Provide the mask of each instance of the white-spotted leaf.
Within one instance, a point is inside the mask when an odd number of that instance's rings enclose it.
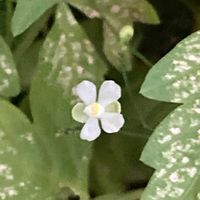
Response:
[[[25,199],[53,199],[53,195],[51,198],[51,194],[57,190],[56,182],[53,177],[49,171],[51,171],[48,165],[48,159],[45,155],[42,155],[40,147],[37,142],[35,133],[31,124],[25,116],[16,108],[9,103],[4,101],[0,100],[0,184],[0,199],[4,199],[8,200],[13,199],[18,200]]]
[[[200,152],[200,111],[200,100],[194,100],[179,107],[166,118],[162,122],[157,128],[147,144],[142,155],[141,160],[147,164],[157,169],[143,197],[144,200],[161,200],[159,199],[168,200],[174,200],[178,199],[183,200],[195,200],[199,191],[199,184],[200,160],[199,156]]]
[[[5,101],[0,100],[0,184],[0,199],[4,200],[9,200],[13,199],[17,200],[28,199],[39,200],[37,199],[49,200],[60,199],[58,198],[62,193],[66,194],[65,198],[68,198],[68,187],[70,186],[73,192],[77,195],[81,195],[83,199],[87,199],[87,195],[83,190],[87,185],[86,181],[83,181],[84,174],[88,172],[86,167],[88,162],[88,150],[91,147],[86,144],[78,142],[80,141],[79,136],[71,138],[73,136],[70,136],[55,134],[54,137],[47,137],[42,131],[36,130],[28,120],[16,107]],[[73,181],[74,175],[77,165],[81,165],[82,171],[76,179],[76,181]],[[70,155],[77,158],[73,162],[66,156]],[[59,144],[61,147],[57,148]]]
[[[154,99],[163,101],[179,103],[183,103],[187,101],[198,94],[200,89],[200,31],[194,33],[181,42],[171,51],[155,65],[150,71],[142,87],[140,92],[145,96]]]
[[[0,96],[9,97],[14,96],[18,94],[20,90],[19,79],[15,64],[13,58],[13,57],[9,48],[1,36],[0,37]]]
[[[88,0],[81,1],[79,0],[71,0],[68,2],[82,11],[91,18],[96,18],[94,17],[102,18],[104,23],[104,51],[107,58],[118,70],[123,71],[131,70],[132,65],[131,52],[129,48],[130,37],[127,43],[123,43],[124,39],[122,41],[119,34],[122,29],[127,25],[132,26],[133,22],[137,21],[147,23],[155,24],[159,23],[159,19],[156,12],[153,8],[150,3],[145,0],[112,0],[104,1],[100,0],[96,0],[92,2]]]
[[[106,71],[106,64],[101,60],[92,44],[83,30],[74,17],[67,5],[63,3],[59,5],[56,15],[55,23],[52,29],[48,35],[42,49],[38,66],[38,70],[34,78],[31,90],[31,107],[34,120],[36,127],[42,135],[44,144],[47,148],[53,150],[48,152],[49,158],[52,162],[52,166],[62,177],[62,182],[66,182],[65,185],[69,187],[84,200],[88,200],[88,163],[90,158],[91,144],[80,139],[80,128],[76,132],[78,124],[72,119],[71,112],[73,105],[75,105],[76,101],[72,91],[73,87],[79,83],[84,79],[91,80],[96,83],[101,82]],[[72,133],[66,136],[63,132],[67,134],[72,130]]]
[[[142,161],[156,169],[156,171],[151,180],[141,200],[189,200],[196,200],[200,199],[200,191],[199,187],[200,179],[199,175],[200,171],[200,161],[199,157],[200,149],[200,103],[199,96],[200,80],[199,75],[200,59],[200,32],[195,32],[180,43],[154,66],[150,71],[142,87],[141,92],[143,95],[153,99],[171,102],[185,103],[177,108],[163,120],[153,133],[143,151],[141,159]]]

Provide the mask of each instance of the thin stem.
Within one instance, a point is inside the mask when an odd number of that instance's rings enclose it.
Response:
[[[76,127],[72,128],[67,128],[64,130],[60,132],[63,132],[65,134],[72,134],[77,133],[81,131],[82,127]]]
[[[149,135],[140,133],[136,134],[131,132],[132,131],[121,130],[123,131],[121,131],[123,135],[129,136],[132,137],[136,137],[141,138],[147,140],[149,137]]]
[[[134,49],[132,50],[134,55],[142,61],[147,67],[151,68],[153,65],[154,64],[150,62],[152,61],[150,61],[136,49]]]
[[[11,45],[13,37],[11,31],[11,27],[10,29],[11,25],[12,13],[13,12],[12,8],[13,10],[12,5],[12,1],[10,0],[6,0],[6,33],[5,38],[8,44]]]
[[[146,123],[143,117],[143,116],[140,111],[138,105],[137,105],[131,92],[127,75],[125,71],[123,71],[122,74],[126,89],[127,89],[128,95],[131,101],[131,102],[133,105],[137,115],[138,115],[139,118],[141,123],[144,128],[150,131],[153,131],[153,129],[147,124]]]

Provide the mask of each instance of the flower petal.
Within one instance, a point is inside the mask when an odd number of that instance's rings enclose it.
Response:
[[[110,133],[114,133],[119,131],[124,124],[125,121],[122,114],[118,113],[104,113],[101,118],[101,122],[102,128],[105,132]]]
[[[115,101],[105,107],[105,112],[120,113],[121,111],[121,104],[117,101]]]
[[[85,80],[83,81],[79,84],[76,86],[76,91],[77,97],[78,95],[80,99],[87,105],[95,102],[96,100],[96,87],[92,82]]]
[[[88,116],[84,113],[85,106],[86,107],[84,103],[77,103],[72,109],[72,116],[74,120],[80,122],[80,123],[84,123],[88,120]]]
[[[111,81],[104,81],[100,88],[99,92],[99,96],[98,101],[101,105],[105,106],[113,102],[118,100],[121,96],[121,90],[120,86],[113,81],[109,80]]]
[[[100,135],[101,131],[99,124],[98,119],[94,118],[89,118],[84,126],[81,131],[81,134],[80,135],[81,139],[91,141],[95,140]]]

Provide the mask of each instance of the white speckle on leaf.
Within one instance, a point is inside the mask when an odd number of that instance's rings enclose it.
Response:
[[[167,135],[163,137],[158,140],[159,143],[162,144],[167,142],[171,140],[172,138],[172,136],[171,135]]]
[[[120,6],[118,5],[113,5],[111,8],[111,12],[114,13],[119,13],[120,11]]]
[[[175,135],[177,135],[181,133],[181,129],[177,127],[174,127],[170,128],[171,133]]]
[[[21,135],[21,139],[22,138],[26,140],[31,144],[35,144],[34,143],[33,133],[32,132],[28,132],[26,133]]]
[[[57,19],[61,18],[62,15],[61,12],[57,12],[56,17]]]
[[[85,69],[81,66],[77,66],[77,73],[79,74],[83,74],[84,70]]]
[[[200,107],[196,107],[198,108],[193,108],[193,109],[196,113],[200,114]]]
[[[81,48],[81,43],[76,41],[71,43],[72,47],[72,50],[75,51],[81,51],[82,47]]]
[[[170,80],[176,77],[174,74],[171,74],[167,73],[164,77],[164,79],[169,80]]]
[[[175,172],[171,174],[169,178],[171,182],[175,183],[178,182],[184,182],[184,179],[177,173],[179,172]]]
[[[94,60],[92,56],[90,55],[87,56],[88,62],[88,64],[94,64]]]
[[[77,22],[73,16],[72,14],[67,11],[66,13],[68,21],[71,26],[73,26],[77,24]]]
[[[182,163],[185,164],[189,162],[189,158],[187,157],[183,157],[182,159]]]
[[[166,169],[161,169],[160,171],[156,172],[156,177],[159,178],[163,177],[167,172]]]
[[[197,174],[197,168],[193,167],[192,168],[188,168],[187,171],[189,176],[192,178]]]

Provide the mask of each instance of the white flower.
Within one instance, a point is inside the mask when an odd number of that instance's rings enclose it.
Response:
[[[120,115],[121,109],[121,104],[117,101],[121,96],[121,90],[120,86],[113,81],[104,81],[100,88],[98,98],[97,95],[96,86],[91,82],[86,80],[78,84],[75,89],[75,93],[84,103],[78,103],[73,107],[72,112],[72,117],[77,121],[85,124],[82,129],[80,135],[81,139],[85,140],[92,141],[101,135],[100,123],[103,130],[108,133],[114,133],[119,131],[124,124],[124,119],[121,113]]]

